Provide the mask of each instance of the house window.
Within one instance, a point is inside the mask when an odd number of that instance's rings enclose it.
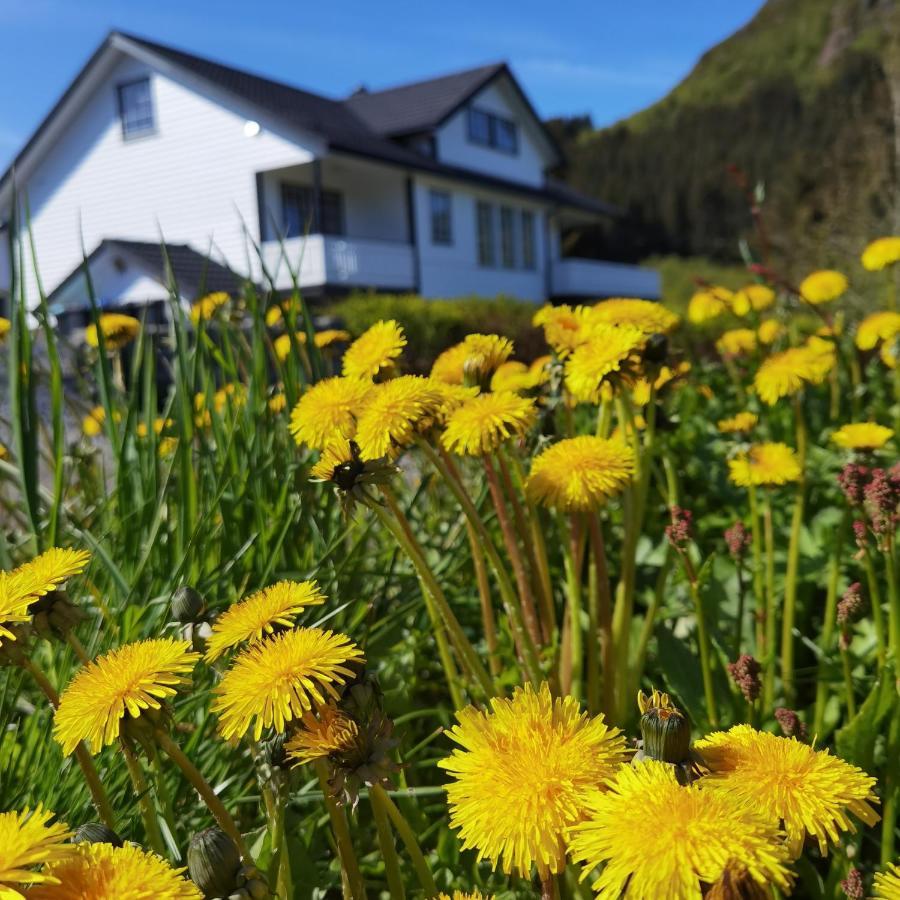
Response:
[[[479,265],[486,267],[493,266],[495,262],[493,212],[492,205],[479,201],[476,208],[478,260]]]
[[[430,194],[431,218],[431,239],[433,244],[441,244],[448,245],[452,243],[451,195],[447,192],[432,190]]]
[[[309,232],[330,235],[341,235],[345,234],[342,197],[339,192],[327,190],[320,191],[321,211],[321,222],[316,223],[314,212],[314,193],[311,187],[295,185],[283,184],[281,188],[283,229],[285,237],[303,236]]]
[[[117,89],[118,95],[118,103],[123,137],[129,138],[147,134],[155,130],[154,114],[150,83],[149,77],[118,85]]]
[[[523,211],[521,217],[521,241],[522,263],[523,267],[527,269],[534,269],[536,266],[535,243],[535,218],[533,213],[529,211]]]
[[[471,142],[512,154],[518,153],[518,140],[516,124],[511,120],[475,107],[468,107],[468,137]]]
[[[504,268],[515,268],[515,222],[514,211],[508,207],[501,207],[500,212],[500,235],[501,261]]]

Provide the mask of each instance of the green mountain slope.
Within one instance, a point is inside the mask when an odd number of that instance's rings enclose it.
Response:
[[[690,75],[660,102],[611,128],[595,131],[582,119],[550,123],[570,156],[566,175],[576,187],[625,208],[629,218],[614,228],[582,236],[573,250],[638,258],[654,253],[699,254],[722,260],[736,259],[739,240],[753,232],[746,189],[740,187],[741,172],[750,191],[760,182],[765,188],[765,226],[773,260],[793,270],[853,256],[869,237],[900,228],[895,121],[900,128],[900,0],[769,0],[752,22],[704,55]]]

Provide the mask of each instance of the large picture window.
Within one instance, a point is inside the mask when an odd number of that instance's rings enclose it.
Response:
[[[295,237],[317,232],[328,235],[341,235],[345,234],[342,197],[339,192],[327,190],[321,191],[321,222],[317,223],[314,211],[314,193],[311,187],[306,186],[283,184],[281,188],[282,200],[282,220],[285,237]]]
[[[130,138],[150,133],[155,130],[155,124],[151,88],[149,77],[118,85],[117,89],[119,112],[123,137]]]

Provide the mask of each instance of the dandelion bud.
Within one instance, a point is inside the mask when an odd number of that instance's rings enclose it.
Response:
[[[747,701],[752,703],[759,697],[761,689],[761,682],[760,677],[761,667],[758,661],[752,656],[748,654],[742,654],[735,662],[728,664],[727,668],[730,675]]]
[[[90,822],[82,825],[77,829],[73,838],[73,843],[101,843],[110,844],[115,847],[123,847],[123,840],[113,831],[104,824],[94,822]]]
[[[732,559],[737,563],[741,562],[747,549],[751,546],[752,538],[742,521],[738,520],[729,528],[724,533],[725,541]]]
[[[848,900],[862,900],[865,896],[865,890],[861,871],[856,868],[851,868],[845,879],[840,882],[840,886]]]
[[[286,735],[280,732],[270,739],[262,743],[263,759],[273,770],[280,769],[289,770],[293,764],[287,756],[284,748],[286,739]]]
[[[851,623],[858,618],[864,606],[864,602],[861,591],[861,586],[859,582],[855,582],[848,587],[837,606],[837,620],[839,624],[844,625]]]
[[[690,754],[691,732],[690,724],[682,712],[669,702],[668,694],[653,691],[650,699],[639,693],[639,707],[642,713],[640,727],[643,739],[643,753],[646,757],[674,764],[680,764],[686,761]]]
[[[29,610],[33,615],[32,622],[35,632],[46,639],[50,639],[55,636],[64,638],[77,624],[86,618],[86,614],[69,600],[66,592],[62,590],[52,590],[32,603]]]
[[[203,893],[206,898],[226,898],[239,888],[238,879],[242,867],[240,852],[230,837],[221,829],[213,827],[205,830],[193,836],[187,854],[187,865],[189,874],[192,880]]]
[[[769,890],[761,885],[744,868],[737,868],[730,865],[704,895],[704,900],[767,900],[771,895]]]
[[[188,586],[181,586],[172,594],[171,605],[172,617],[181,624],[194,624],[205,620],[207,608],[204,598],[195,590]]]
[[[642,355],[644,361],[650,363],[660,365],[667,360],[669,347],[667,335],[662,333],[654,333],[649,336],[645,345]]]
[[[805,740],[807,734],[805,725],[800,719],[796,711],[786,708],[780,707],[775,710],[774,715],[782,730],[786,737],[796,737],[801,740]]]
[[[691,533],[692,511],[674,505],[671,509],[671,524],[666,527],[665,534],[670,544],[677,550],[685,552],[691,539]]]

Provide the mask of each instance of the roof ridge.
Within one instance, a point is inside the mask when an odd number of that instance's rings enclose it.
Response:
[[[472,74],[479,72],[496,73],[509,67],[507,61],[501,60],[495,62],[464,68],[425,78],[402,82],[382,88],[372,89],[366,88],[360,93],[352,93],[343,98],[343,103],[357,96],[376,96],[409,88],[414,88],[444,80]]]

